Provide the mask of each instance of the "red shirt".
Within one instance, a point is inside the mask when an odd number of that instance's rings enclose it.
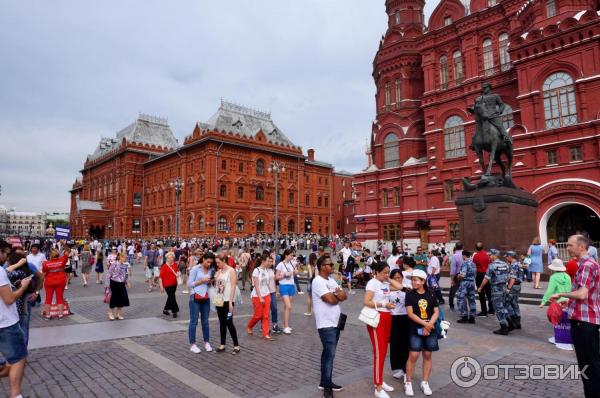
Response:
[[[45,275],[44,284],[52,286],[57,285],[62,285],[66,284],[66,278],[65,267],[68,260],[68,255],[64,255],[64,256],[50,260],[44,261],[42,264],[42,271]]]
[[[578,269],[578,263],[577,258],[572,259],[566,263],[566,272],[570,277],[572,282],[574,282],[576,273]]]
[[[178,271],[178,267],[176,263],[174,263],[170,266],[164,263],[160,270],[160,278],[162,281],[163,287],[168,287],[172,286],[177,285],[177,281],[176,274]]]
[[[236,268],[235,258],[234,260],[233,256],[229,256],[228,259],[228,265],[234,269]]]
[[[476,267],[476,272],[479,273],[485,273],[487,272],[490,261],[488,253],[484,250],[479,250],[481,251],[477,251],[473,257],[473,262],[475,263]]]
[[[584,286],[588,289],[587,297],[583,300],[577,300],[571,299],[569,302],[569,319],[577,320],[597,325],[600,325],[600,267],[598,263],[588,256],[584,256],[579,261],[579,266],[573,284],[572,290],[574,291]]]

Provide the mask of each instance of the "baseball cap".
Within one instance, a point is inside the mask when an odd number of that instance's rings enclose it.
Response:
[[[424,280],[428,279],[427,278],[427,274],[425,272],[425,271],[418,269],[414,269],[411,274],[410,276],[413,277],[418,277]]]
[[[500,251],[496,249],[489,249],[489,253],[490,255],[494,255],[498,256],[500,255]]]
[[[513,257],[513,258],[517,256],[515,251],[514,251],[510,250],[512,251],[507,251],[506,253],[506,257],[507,256]]]

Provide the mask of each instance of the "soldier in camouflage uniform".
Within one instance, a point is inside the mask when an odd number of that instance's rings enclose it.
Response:
[[[521,283],[524,278],[524,271],[522,265],[517,259],[517,254],[513,251],[508,251],[506,254],[506,260],[510,265],[509,280],[507,288],[506,307],[508,315],[509,325],[509,331],[515,328],[517,329],[521,329],[520,316],[520,310],[518,302],[521,290]]]
[[[475,282],[476,272],[476,266],[472,260],[470,252],[463,250],[463,262],[461,266],[460,272],[457,277],[460,285],[457,295],[457,304],[461,313],[461,318],[456,322],[461,323],[475,323],[476,309],[476,286]],[[467,310],[467,304],[465,298],[468,302],[469,307]]]
[[[491,262],[488,267],[486,274],[477,292],[480,293],[482,289],[487,283],[491,283],[491,296],[496,316],[500,324],[500,329],[493,331],[494,334],[507,335],[509,334],[507,315],[507,311],[504,305],[506,298],[506,293],[507,283],[509,278],[510,268],[508,264],[500,260],[500,252],[495,249],[489,249],[489,255]]]

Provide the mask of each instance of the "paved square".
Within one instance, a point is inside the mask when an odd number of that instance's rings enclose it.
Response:
[[[67,293],[74,315],[63,321],[46,321],[41,319],[37,307],[32,320],[30,352],[23,388],[25,396],[34,397],[241,397],[254,398],[265,397],[310,398],[323,396],[318,390],[321,345],[312,317],[303,316],[306,308],[306,295],[295,296],[291,322],[294,332],[291,336],[276,336],[276,342],[267,342],[245,333],[245,326],[252,312],[247,292],[243,292],[245,303],[237,307],[234,317],[242,349],[240,355],[232,355],[230,337],[227,352],[191,354],[187,340],[188,296],[179,291],[177,297],[181,310],[179,319],[163,316],[161,311],[167,296],[157,291],[147,293],[141,272],[136,270],[133,287],[129,292],[132,306],[124,310],[125,321],[107,321],[101,285],[79,286],[81,278],[76,278]],[[448,338],[440,341],[440,351],[434,354],[434,366],[430,384],[436,396],[453,397],[562,397],[583,396],[581,380],[514,380],[514,371],[507,380],[480,380],[477,386],[465,389],[454,384],[450,376],[450,367],[457,358],[468,355],[483,364],[575,364],[574,353],[557,349],[546,341],[553,331],[543,310],[531,305],[522,305],[524,329],[505,337],[492,334],[497,325],[495,318],[478,318],[475,325],[455,324],[456,315],[443,306],[446,318],[453,323]],[[346,330],[342,332],[335,359],[334,381],[346,388],[335,397],[369,397],[373,395],[371,345],[364,325],[357,320],[364,293],[361,289],[341,306],[349,316]],[[385,370],[385,381],[396,388],[391,397],[404,396],[401,383],[392,378],[388,364]],[[211,312],[210,329],[212,347],[218,345],[218,322],[215,314]],[[421,370],[418,362],[414,382],[415,396],[422,396],[418,388]],[[6,394],[7,382],[2,380],[0,394]],[[283,306],[280,301],[279,308],[281,318]]]

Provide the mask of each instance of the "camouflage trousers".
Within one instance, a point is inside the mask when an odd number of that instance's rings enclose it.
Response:
[[[504,326],[508,326],[507,315],[508,317],[507,309],[505,308],[506,296],[504,291],[505,287],[504,283],[500,285],[491,285],[491,298],[495,313],[500,325]]]
[[[476,316],[476,292],[475,281],[469,281],[463,280],[460,284],[457,294],[457,303],[459,310],[460,308],[461,317],[465,317],[469,316],[474,317]]]
[[[521,290],[521,285],[514,284],[506,297],[505,305],[509,317],[520,317],[520,310],[518,302]]]

